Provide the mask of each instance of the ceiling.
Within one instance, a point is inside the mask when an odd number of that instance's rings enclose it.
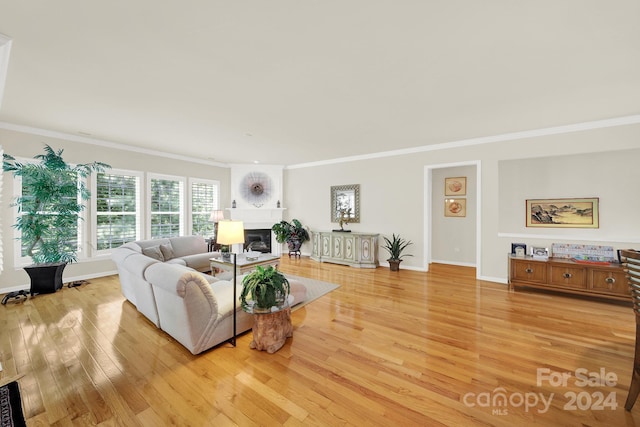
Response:
[[[597,1],[425,0],[271,0],[194,0],[172,1],[0,0],[0,32],[13,39],[0,116],[0,121],[225,163],[301,164],[468,139],[640,114],[640,3],[636,0]]]

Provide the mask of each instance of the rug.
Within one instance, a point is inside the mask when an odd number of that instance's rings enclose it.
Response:
[[[23,413],[19,388],[17,381],[13,381],[0,387],[0,426],[4,427],[7,426],[21,427],[26,425]]]
[[[307,297],[305,301],[292,307],[292,311],[294,311],[338,288],[340,285],[313,279],[285,274],[289,280],[295,280],[301,282],[307,289]]]

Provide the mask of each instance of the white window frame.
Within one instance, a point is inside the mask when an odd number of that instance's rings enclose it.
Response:
[[[213,210],[217,210],[220,209],[220,181],[216,180],[203,179],[199,178],[188,178],[188,204],[187,202],[188,211],[187,229],[191,233],[193,230],[193,184],[210,184],[217,187],[217,196],[214,202]],[[208,238],[212,236],[202,236]]]
[[[86,249],[88,245],[85,245],[84,236],[87,236],[86,208],[79,213],[77,226],[78,236],[76,258],[78,263],[87,260],[89,256]],[[13,233],[14,239],[13,251],[14,253],[14,268],[20,268],[33,264],[33,260],[28,256],[22,256],[22,247],[21,232],[15,228]],[[16,197],[22,196],[22,176],[12,176],[13,180],[13,197],[11,203],[13,204]],[[22,163],[39,163],[33,159],[16,157],[16,160]],[[14,225],[19,214],[18,207],[14,205],[12,209]],[[82,179],[87,185],[86,178],[78,177],[78,186]],[[78,190],[78,198],[80,201],[80,193]]]
[[[142,221],[144,208],[142,203],[143,197],[143,191],[144,173],[139,171],[135,171],[119,169],[109,169],[102,172],[109,175],[114,175],[133,176],[137,178],[136,217],[136,222],[137,226],[136,233],[136,240],[140,240],[144,233],[144,221]],[[108,249],[98,250],[97,223],[98,212],[97,211],[97,173],[93,172],[91,182],[91,219],[92,233],[91,244],[94,257],[109,257],[113,249]]]
[[[186,194],[185,189],[187,179],[183,176],[165,175],[164,174],[148,173],[147,175],[146,188],[146,218],[145,222],[146,228],[146,239],[152,239],[151,233],[152,231],[151,219],[152,215],[151,208],[151,184],[152,180],[169,180],[178,181],[180,184],[179,188],[180,206],[179,236],[183,236],[185,232],[186,217],[187,217],[185,206],[187,206],[185,195]]]

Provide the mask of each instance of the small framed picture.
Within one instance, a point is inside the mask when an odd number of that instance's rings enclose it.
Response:
[[[445,217],[466,217],[466,198],[449,198],[445,200]]]
[[[531,250],[531,255],[535,258],[548,258],[549,256],[549,252],[548,248],[542,247],[532,247]]]
[[[466,177],[453,177],[449,178],[445,178],[445,196],[459,196],[466,195]]]
[[[527,245],[522,243],[512,243],[511,246],[511,254],[515,256],[522,257],[526,256],[527,250]]]

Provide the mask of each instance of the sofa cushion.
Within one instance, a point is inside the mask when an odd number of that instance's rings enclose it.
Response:
[[[164,261],[168,261],[174,258],[175,258],[175,256],[173,248],[171,244],[171,242],[168,243],[160,245],[160,249],[162,253],[164,260]]]
[[[206,252],[190,255],[180,257],[186,264],[188,266],[194,269],[202,272],[211,270],[210,262],[210,258],[214,257],[215,255],[219,255],[219,253],[213,252]]]
[[[160,261],[164,261],[164,257],[159,244],[155,246],[152,246],[144,248],[142,248],[142,253],[147,256],[156,260]]]
[[[207,244],[203,236],[191,235],[193,236],[187,236],[175,237],[168,239],[171,243],[175,257],[182,257],[188,255],[198,254],[207,252]]]

